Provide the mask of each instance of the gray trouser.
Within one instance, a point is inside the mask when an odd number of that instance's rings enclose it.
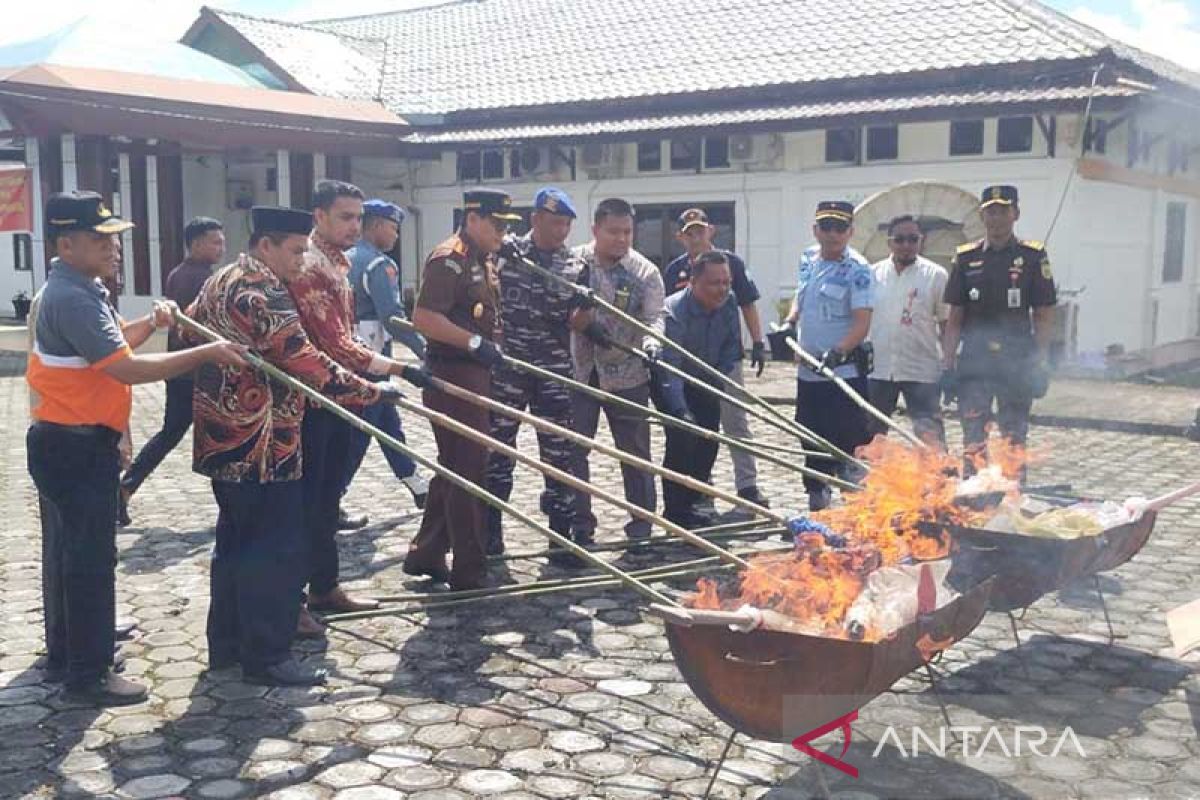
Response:
[[[720,425],[725,435],[749,442],[753,440],[748,421],[748,416],[745,411],[726,402],[721,402]],[[743,450],[736,448],[729,448],[732,457],[736,490],[743,490],[757,485],[757,471],[754,456]],[[728,375],[740,385],[744,385],[743,362],[739,360]]]
[[[599,400],[579,392],[572,392],[572,401],[575,430],[584,436],[594,438],[598,428],[600,411],[602,407],[617,449],[646,460],[650,459],[650,431],[647,418],[634,412],[603,403]],[[651,474],[622,463],[621,468],[625,500],[653,512],[657,502],[656,487]],[[596,530],[597,521],[591,507],[591,494],[580,491],[575,493],[575,518],[573,526],[576,531],[589,532]],[[649,405],[649,383],[628,389],[609,392],[639,405]],[[573,473],[584,482],[590,482],[589,449],[581,447],[575,449],[576,467]],[[650,525],[647,521],[631,518],[624,528],[628,537],[643,537],[650,534]],[[596,376],[594,372],[589,384],[597,386]]]

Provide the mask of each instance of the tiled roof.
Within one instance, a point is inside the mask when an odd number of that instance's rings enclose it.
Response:
[[[573,122],[471,128],[429,132],[415,131],[404,140],[420,144],[464,144],[481,143],[516,144],[544,139],[577,139],[687,129],[705,129],[774,123],[800,123],[876,114],[900,114],[932,109],[1071,101],[1083,102],[1093,92],[1087,88],[1064,87],[1058,88],[965,92],[786,105],[777,105],[688,113]],[[1140,93],[1135,89],[1117,86],[1096,88],[1093,95],[1096,99],[1133,97]]]
[[[359,17],[308,22],[301,26],[265,21],[226,12],[215,12],[313,92],[365,97],[376,89],[364,73],[382,61],[378,97],[400,115],[438,114],[614,102],[721,91],[805,87],[831,81],[902,79],[915,73],[1022,65],[1051,69],[1050,62],[1088,62],[1108,50],[1135,67],[1200,90],[1200,75],[1115,41],[1036,2],[1020,0],[708,0],[689,0],[685,7],[667,0],[459,0],[442,5]],[[991,70],[1001,78],[1011,70]]]

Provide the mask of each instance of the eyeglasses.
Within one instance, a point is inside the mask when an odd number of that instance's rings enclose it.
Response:
[[[841,233],[847,231],[850,227],[848,223],[842,221],[830,219],[823,219],[818,222],[818,228],[824,232],[835,231]]]
[[[915,244],[921,241],[921,235],[917,234],[911,235],[901,235],[889,237],[891,241],[897,244]]]

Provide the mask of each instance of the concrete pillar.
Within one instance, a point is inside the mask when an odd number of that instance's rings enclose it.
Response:
[[[24,139],[26,165],[30,168],[32,182],[30,195],[32,206],[31,212],[32,228],[31,232],[32,286],[34,293],[44,283],[46,256],[46,247],[44,217],[44,202],[41,185],[41,157],[39,143],[37,137],[29,136]]]
[[[114,197],[115,213],[125,219],[130,219],[132,210],[132,182],[129,153],[120,151],[118,159],[119,194]],[[121,234],[122,256],[121,262],[122,284],[121,296],[133,296],[135,291],[133,269],[133,240],[131,231],[127,230]]]
[[[278,149],[276,155],[277,162],[276,166],[277,186],[278,205],[282,207],[291,207],[291,181],[289,152],[284,149]]]
[[[163,291],[161,271],[161,244],[158,189],[157,157],[149,154],[146,159],[147,229],[151,286],[151,296],[160,297]]]
[[[75,134],[67,133],[61,136],[62,174],[63,192],[69,192],[78,189],[78,179]]]
[[[326,157],[324,153],[313,153],[312,157],[313,161],[313,177],[314,183],[326,178]]]

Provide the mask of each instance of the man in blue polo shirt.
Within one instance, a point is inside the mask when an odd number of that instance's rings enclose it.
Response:
[[[697,259],[702,255],[716,250],[713,241],[717,230],[701,208],[689,208],[679,216],[676,238],[685,247],[685,253],[671,261],[662,272],[667,295],[686,289],[689,285]],[[765,347],[761,320],[756,307],[760,294],[742,259],[734,253],[721,250],[726,258],[731,277],[732,295],[751,336],[752,344],[750,365],[760,377],[765,366]],[[754,456],[739,448],[731,453],[734,471],[735,487],[739,496],[763,506],[770,505],[757,486],[757,469]],[[745,441],[753,440],[745,410],[727,403],[720,403],[720,424],[727,435]],[[739,356],[729,375],[740,385],[744,383],[742,360]],[[705,498],[700,501],[709,505],[709,499]],[[741,344],[739,326],[739,349]]]
[[[848,246],[853,233],[854,205],[845,201],[823,201],[818,204],[813,232],[818,243],[804,251],[800,262],[796,295],[787,322],[800,324],[799,345],[845,380],[862,396],[868,395],[868,355],[862,344],[869,332],[873,305],[873,272],[864,258]],[[843,451],[851,453],[870,439],[867,416],[834,382],[801,365],[798,377],[796,420]],[[812,511],[821,510],[830,504],[830,488],[822,481],[807,476],[803,478]],[[810,467],[826,474],[848,477],[843,463],[826,458],[812,459]]]

